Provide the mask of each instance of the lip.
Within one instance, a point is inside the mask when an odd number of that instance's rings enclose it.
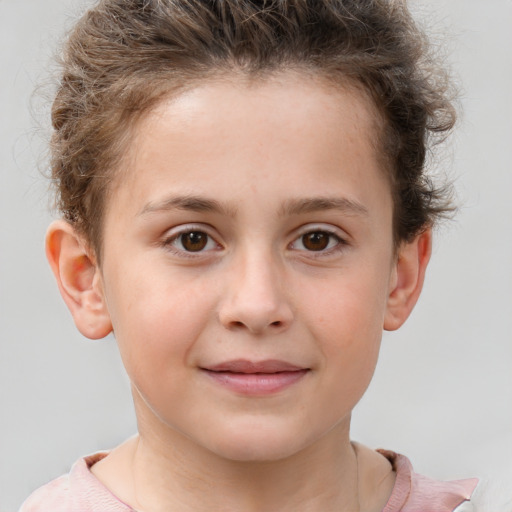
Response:
[[[299,382],[309,372],[309,368],[300,367],[284,361],[276,360],[252,361],[241,359],[222,362],[217,365],[201,368],[204,373],[218,384],[238,394],[260,396],[277,393]]]

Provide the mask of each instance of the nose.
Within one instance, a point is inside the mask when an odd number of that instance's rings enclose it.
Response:
[[[253,253],[244,257],[231,268],[227,284],[227,292],[224,296],[219,309],[219,318],[222,325],[230,330],[244,330],[254,334],[266,334],[282,332],[289,327],[293,319],[292,307],[283,287],[283,276],[276,263],[272,261],[271,257],[264,257]]]

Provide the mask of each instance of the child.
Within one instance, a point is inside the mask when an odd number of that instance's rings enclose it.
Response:
[[[431,248],[431,231],[436,219],[451,209],[444,190],[431,183],[424,170],[426,149],[453,127],[454,117],[442,73],[427,58],[425,43],[402,2],[338,0],[102,0],[78,22],[67,43],[60,86],[53,107],[52,170],[63,218],[48,228],[47,254],[60,290],[81,333],[95,340],[114,332],[131,384],[140,433],[115,449],[78,460],[69,473],[35,492],[24,504],[21,511],[280,511],[399,512],[452,511],[470,498],[478,481],[438,482],[414,473],[407,458],[389,451],[375,451],[350,441],[350,414],[372,379],[383,329],[396,330],[404,323],[419,297]]]

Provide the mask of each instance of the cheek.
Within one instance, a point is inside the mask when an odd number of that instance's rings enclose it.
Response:
[[[339,279],[331,280],[321,287],[307,294],[307,303],[300,308],[307,313],[306,323],[321,352],[324,364],[332,369],[328,374],[333,379],[343,380],[343,386],[354,387],[364,391],[372,377],[378,357],[383,328],[383,324],[387,298],[387,281],[384,274],[371,270],[380,268],[363,264],[361,272],[348,273],[345,277],[340,274]]]
[[[143,374],[152,374],[156,375],[168,372],[171,365],[177,369],[187,363],[189,354],[200,334],[212,317],[214,297],[192,286],[185,286],[177,280],[163,278],[161,273],[153,279],[150,272],[141,273],[132,272],[130,279],[119,279],[121,275],[114,275],[115,283],[111,281],[112,286],[108,287],[107,296],[114,332],[124,364],[131,378],[136,379]]]
[[[332,422],[336,423],[350,413],[363,396],[372,379],[378,359],[382,334],[382,322],[376,320],[375,310],[381,309],[379,302],[373,305],[367,303],[372,300],[365,295],[357,297],[358,290],[346,287],[344,293],[334,292],[325,296],[325,313],[320,322],[314,324],[313,335],[317,340],[321,340],[319,347],[322,353],[321,371],[322,375],[318,389],[319,410],[329,411]]]
[[[340,344],[348,346],[357,341],[364,344],[366,339],[371,342],[377,333],[379,339],[382,332],[387,300],[387,281],[371,275],[371,268],[363,275],[349,275],[345,278],[326,282],[323,287],[313,289],[304,296],[308,303],[300,308],[308,314],[310,328],[322,331],[321,337],[327,340],[331,340],[336,345]]]

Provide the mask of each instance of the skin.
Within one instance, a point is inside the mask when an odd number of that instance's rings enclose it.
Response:
[[[93,252],[69,224],[59,220],[48,229],[47,253],[62,293],[82,334],[100,339],[113,329],[131,382],[140,434],[118,448],[91,469],[120,499],[143,511],[177,510],[316,511],[382,510],[392,489],[394,477],[389,463],[376,452],[351,444],[349,434],[351,411],[366,390],[375,369],[383,329],[396,329],[405,321],[419,296],[430,251],[429,230],[396,251],[392,236],[392,200],[389,184],[373,144],[377,118],[369,99],[355,90],[335,90],[318,81],[287,73],[262,82],[250,83],[237,79],[211,82],[158,105],[136,128],[122,175],[105,214],[102,266],[96,264]],[[297,382],[270,394],[245,394],[219,384],[208,369],[232,359],[284,361],[304,370]],[[207,245],[188,246],[190,233],[200,233]]]

